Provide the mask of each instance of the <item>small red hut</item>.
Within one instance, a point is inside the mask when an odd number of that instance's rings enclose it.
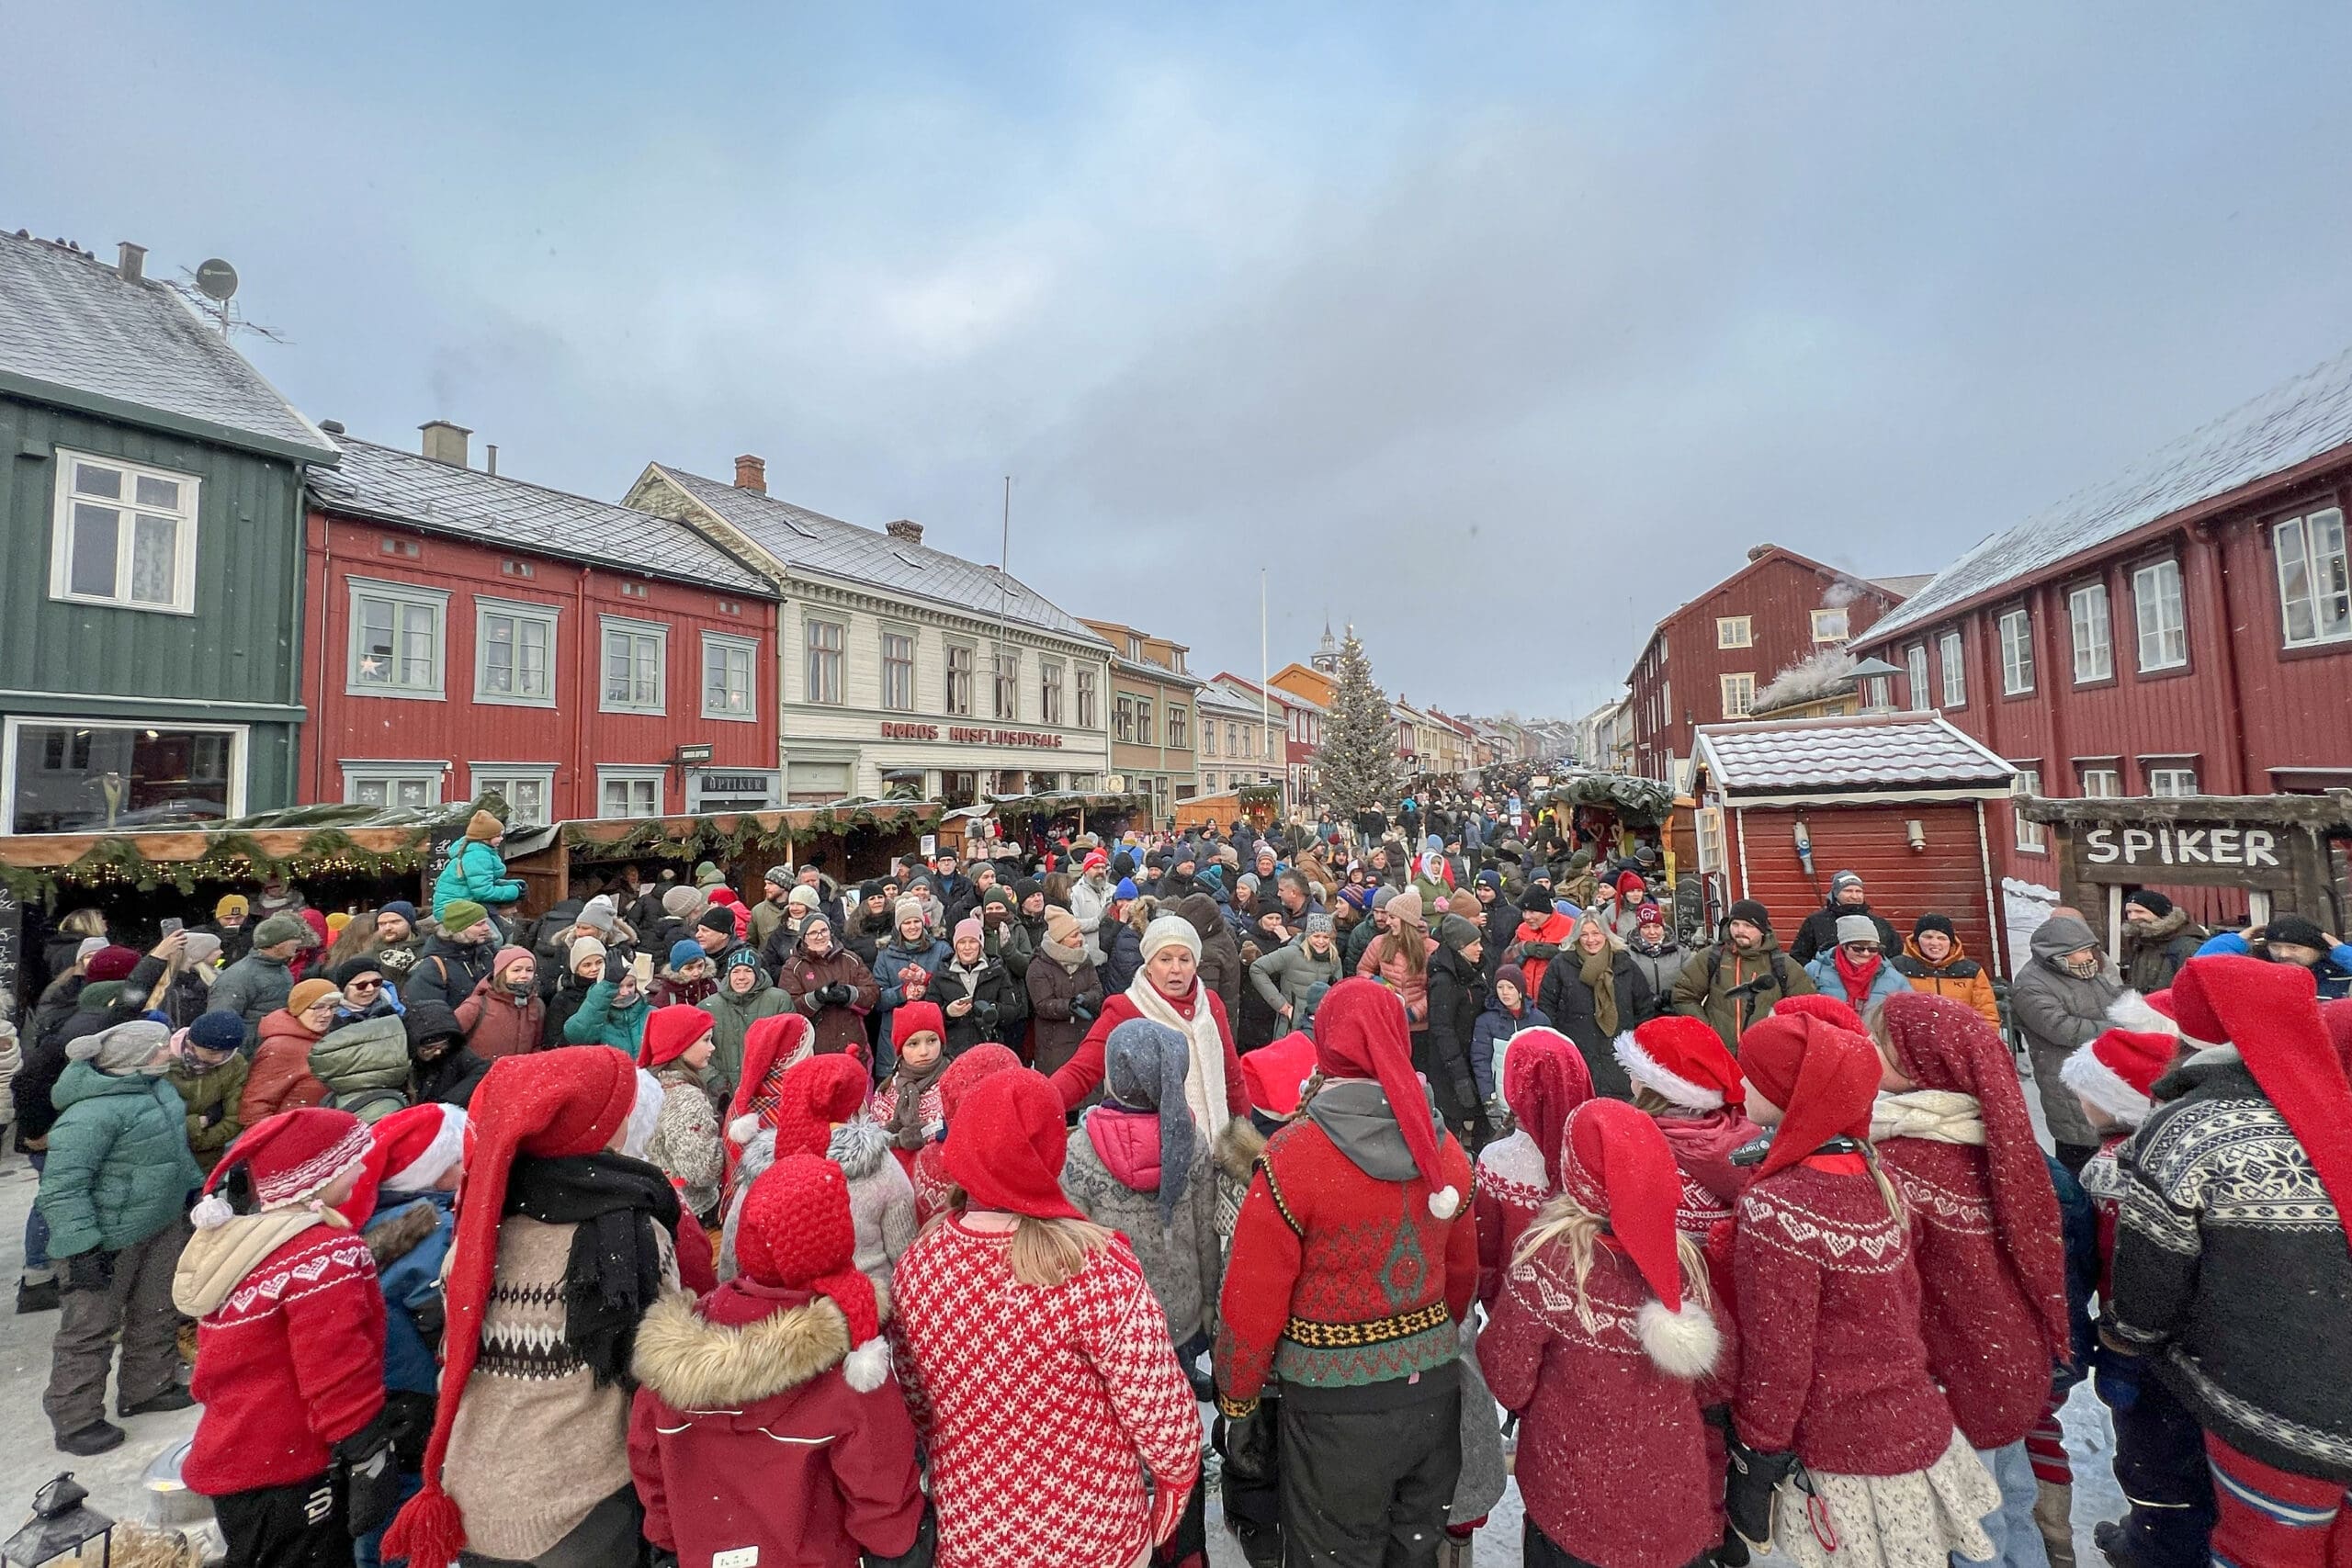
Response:
[[[1734,899],[1762,901],[1784,936],[1826,901],[1832,876],[1849,868],[1862,876],[1871,908],[1906,936],[1917,916],[1930,909],[1949,915],[1967,953],[2006,974],[2006,955],[1996,939],[1997,908],[1986,824],[1986,804],[2010,798],[2018,770],[1937,714],[1909,712],[1706,726],[1696,732],[1699,856],[1716,917]]]

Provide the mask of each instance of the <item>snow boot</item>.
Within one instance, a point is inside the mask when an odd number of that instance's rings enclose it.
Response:
[[[20,1280],[15,1308],[17,1315],[60,1311],[61,1293],[59,1281],[53,1277],[44,1280]]]
[[[121,1445],[129,1434],[122,1428],[101,1420],[75,1433],[57,1436],[54,1446],[62,1452],[77,1457],[91,1457],[107,1452]]]

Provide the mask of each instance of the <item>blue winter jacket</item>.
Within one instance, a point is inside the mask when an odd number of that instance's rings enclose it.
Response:
[[[880,1038],[887,1043],[891,1037],[891,1019],[896,1007],[907,999],[902,976],[909,967],[920,967],[936,982],[953,958],[953,950],[946,942],[933,938],[925,947],[908,949],[895,933],[878,951],[871,971],[879,988]]]
[[[1475,1021],[1468,1054],[1481,1101],[1493,1100],[1497,1088],[1495,1066],[1501,1054],[1500,1045],[1518,1032],[1531,1028],[1553,1028],[1550,1019],[1531,1001],[1523,1001],[1521,1012],[1515,1018],[1490,996],[1486,1008]]]
[[[434,1190],[421,1193],[382,1194],[367,1228],[371,1243],[396,1216],[421,1204],[436,1212],[434,1229],[383,1263],[379,1278],[386,1304],[385,1386],[389,1391],[432,1394],[436,1392],[439,1370],[435,1350],[418,1328],[416,1314],[440,1296],[442,1266],[454,1234],[454,1193]]]
[[[2341,999],[2352,995],[2352,943],[2339,942],[2313,971],[2320,999]],[[2195,956],[2233,955],[2252,956],[2252,949],[2241,931],[2226,931],[2213,936],[2199,948]]]
[[[1865,1014],[1882,1003],[1887,997],[1907,993],[1912,989],[1909,981],[1882,954],[1882,960],[1862,1005],[1857,1011]],[[1813,980],[1819,994],[1843,1001],[1847,996],[1845,986],[1835,966],[1836,947],[1824,948],[1804,969]]]
[[[432,903],[432,915],[437,921],[449,903],[463,897],[492,908],[514,904],[524,897],[524,884],[507,876],[506,863],[494,847],[481,840],[465,840],[435,880]]]

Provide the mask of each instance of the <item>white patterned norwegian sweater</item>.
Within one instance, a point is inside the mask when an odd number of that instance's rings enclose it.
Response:
[[[892,1337],[909,1407],[927,1442],[939,1528],[937,1568],[1020,1568],[1048,1562],[1075,1568],[1124,1568],[1173,1528],[1198,1477],[1203,1441],[1197,1403],[1175,1359],[1162,1311],[1126,1243],[1114,1235],[1075,1277],[1050,1291],[1023,1284],[1010,1272],[1010,1234],[983,1233],[949,1215],[928,1228],[899,1264]]]
[[[1523,1128],[1488,1145],[1479,1153],[1473,1178],[1473,1212],[1479,1248],[1478,1298],[1491,1311],[1496,1303],[1520,1239],[1541,1208],[1555,1195],[1544,1162],[1533,1140]]]

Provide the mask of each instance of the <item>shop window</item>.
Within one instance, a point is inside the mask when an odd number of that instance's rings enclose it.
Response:
[[[8,749],[14,762],[14,795],[8,804],[9,831],[19,833],[91,832],[220,820],[243,811],[243,756],[245,730],[241,727],[142,726],[11,718]]]

